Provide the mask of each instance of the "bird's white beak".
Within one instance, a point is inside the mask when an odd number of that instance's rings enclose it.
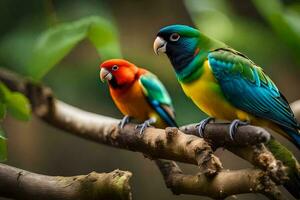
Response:
[[[112,79],[112,75],[107,69],[103,68],[101,68],[100,73],[100,78],[102,82],[105,82],[105,80],[111,80]]]
[[[158,56],[159,52],[165,53],[166,52],[166,48],[167,42],[165,40],[158,36],[158,38],[157,36],[154,42],[153,47],[155,54],[157,54]]]

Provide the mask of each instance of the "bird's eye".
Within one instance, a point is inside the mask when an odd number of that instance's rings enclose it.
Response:
[[[118,70],[119,67],[116,65],[115,64],[112,68],[113,72],[114,71]]]
[[[173,41],[174,42],[179,40],[180,36],[178,33],[173,33],[172,35],[171,33],[170,40],[171,41]]]

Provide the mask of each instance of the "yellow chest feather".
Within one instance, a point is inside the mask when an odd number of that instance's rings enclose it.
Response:
[[[241,110],[237,109],[228,102],[225,98],[217,81],[213,75],[209,65],[208,61],[205,61],[204,66],[204,71],[200,78],[194,81],[187,83],[180,83],[186,95],[191,98],[196,105],[204,112],[208,115],[219,119],[230,120],[236,119],[245,120],[250,120],[251,116]]]

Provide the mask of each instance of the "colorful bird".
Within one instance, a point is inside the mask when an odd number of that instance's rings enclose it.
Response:
[[[156,53],[161,52],[165,52],[168,56],[175,70],[178,79],[186,95],[190,97],[198,107],[208,115],[215,118],[233,121],[233,125],[230,133],[233,138],[235,128],[240,123],[249,122],[255,125],[265,126],[280,132],[300,148],[300,136],[299,132],[300,126],[291,110],[287,101],[274,84],[261,68],[244,55],[226,46],[225,44],[205,36],[196,29],[182,25],[171,25],[160,30],[154,43],[154,49]]]
[[[210,117],[200,122],[199,127],[199,134],[202,135],[205,125],[213,118],[232,121],[229,132],[232,140],[237,127],[242,124],[249,123],[256,125],[270,128],[283,135],[300,148],[300,136],[299,132],[300,126],[296,120],[287,100],[268,76],[263,72],[262,68],[257,65],[246,56],[222,43],[203,34],[198,30],[188,26],[182,25],[173,25],[162,28],[158,33],[154,43],[154,50],[157,55],[160,51],[166,53],[171,62],[176,73],[177,78],[187,96],[191,98],[196,105]],[[299,175],[298,177],[298,187],[299,185]]]
[[[112,59],[104,62],[100,65],[100,78],[103,82],[107,80],[111,96],[116,105],[125,117],[123,119],[120,124],[121,129],[132,118],[144,122],[136,128],[140,128],[140,133],[143,133],[144,129],[152,124],[156,127],[160,128],[164,128],[168,126],[176,127],[175,116],[171,99],[166,89],[156,76],[145,69],[139,68],[135,65],[125,60],[119,59]]]

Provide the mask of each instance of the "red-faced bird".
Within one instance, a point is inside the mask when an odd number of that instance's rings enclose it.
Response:
[[[144,122],[136,128],[140,128],[140,133],[143,133],[144,129],[151,124],[159,128],[164,128],[168,126],[176,127],[175,117],[171,99],[166,89],[156,76],[145,69],[138,67],[134,64],[122,59],[114,59],[103,62],[100,66],[100,78],[104,83],[105,79],[108,83],[111,96],[115,104],[125,117],[123,119],[120,124],[121,129],[127,123],[128,123],[131,118]]]

